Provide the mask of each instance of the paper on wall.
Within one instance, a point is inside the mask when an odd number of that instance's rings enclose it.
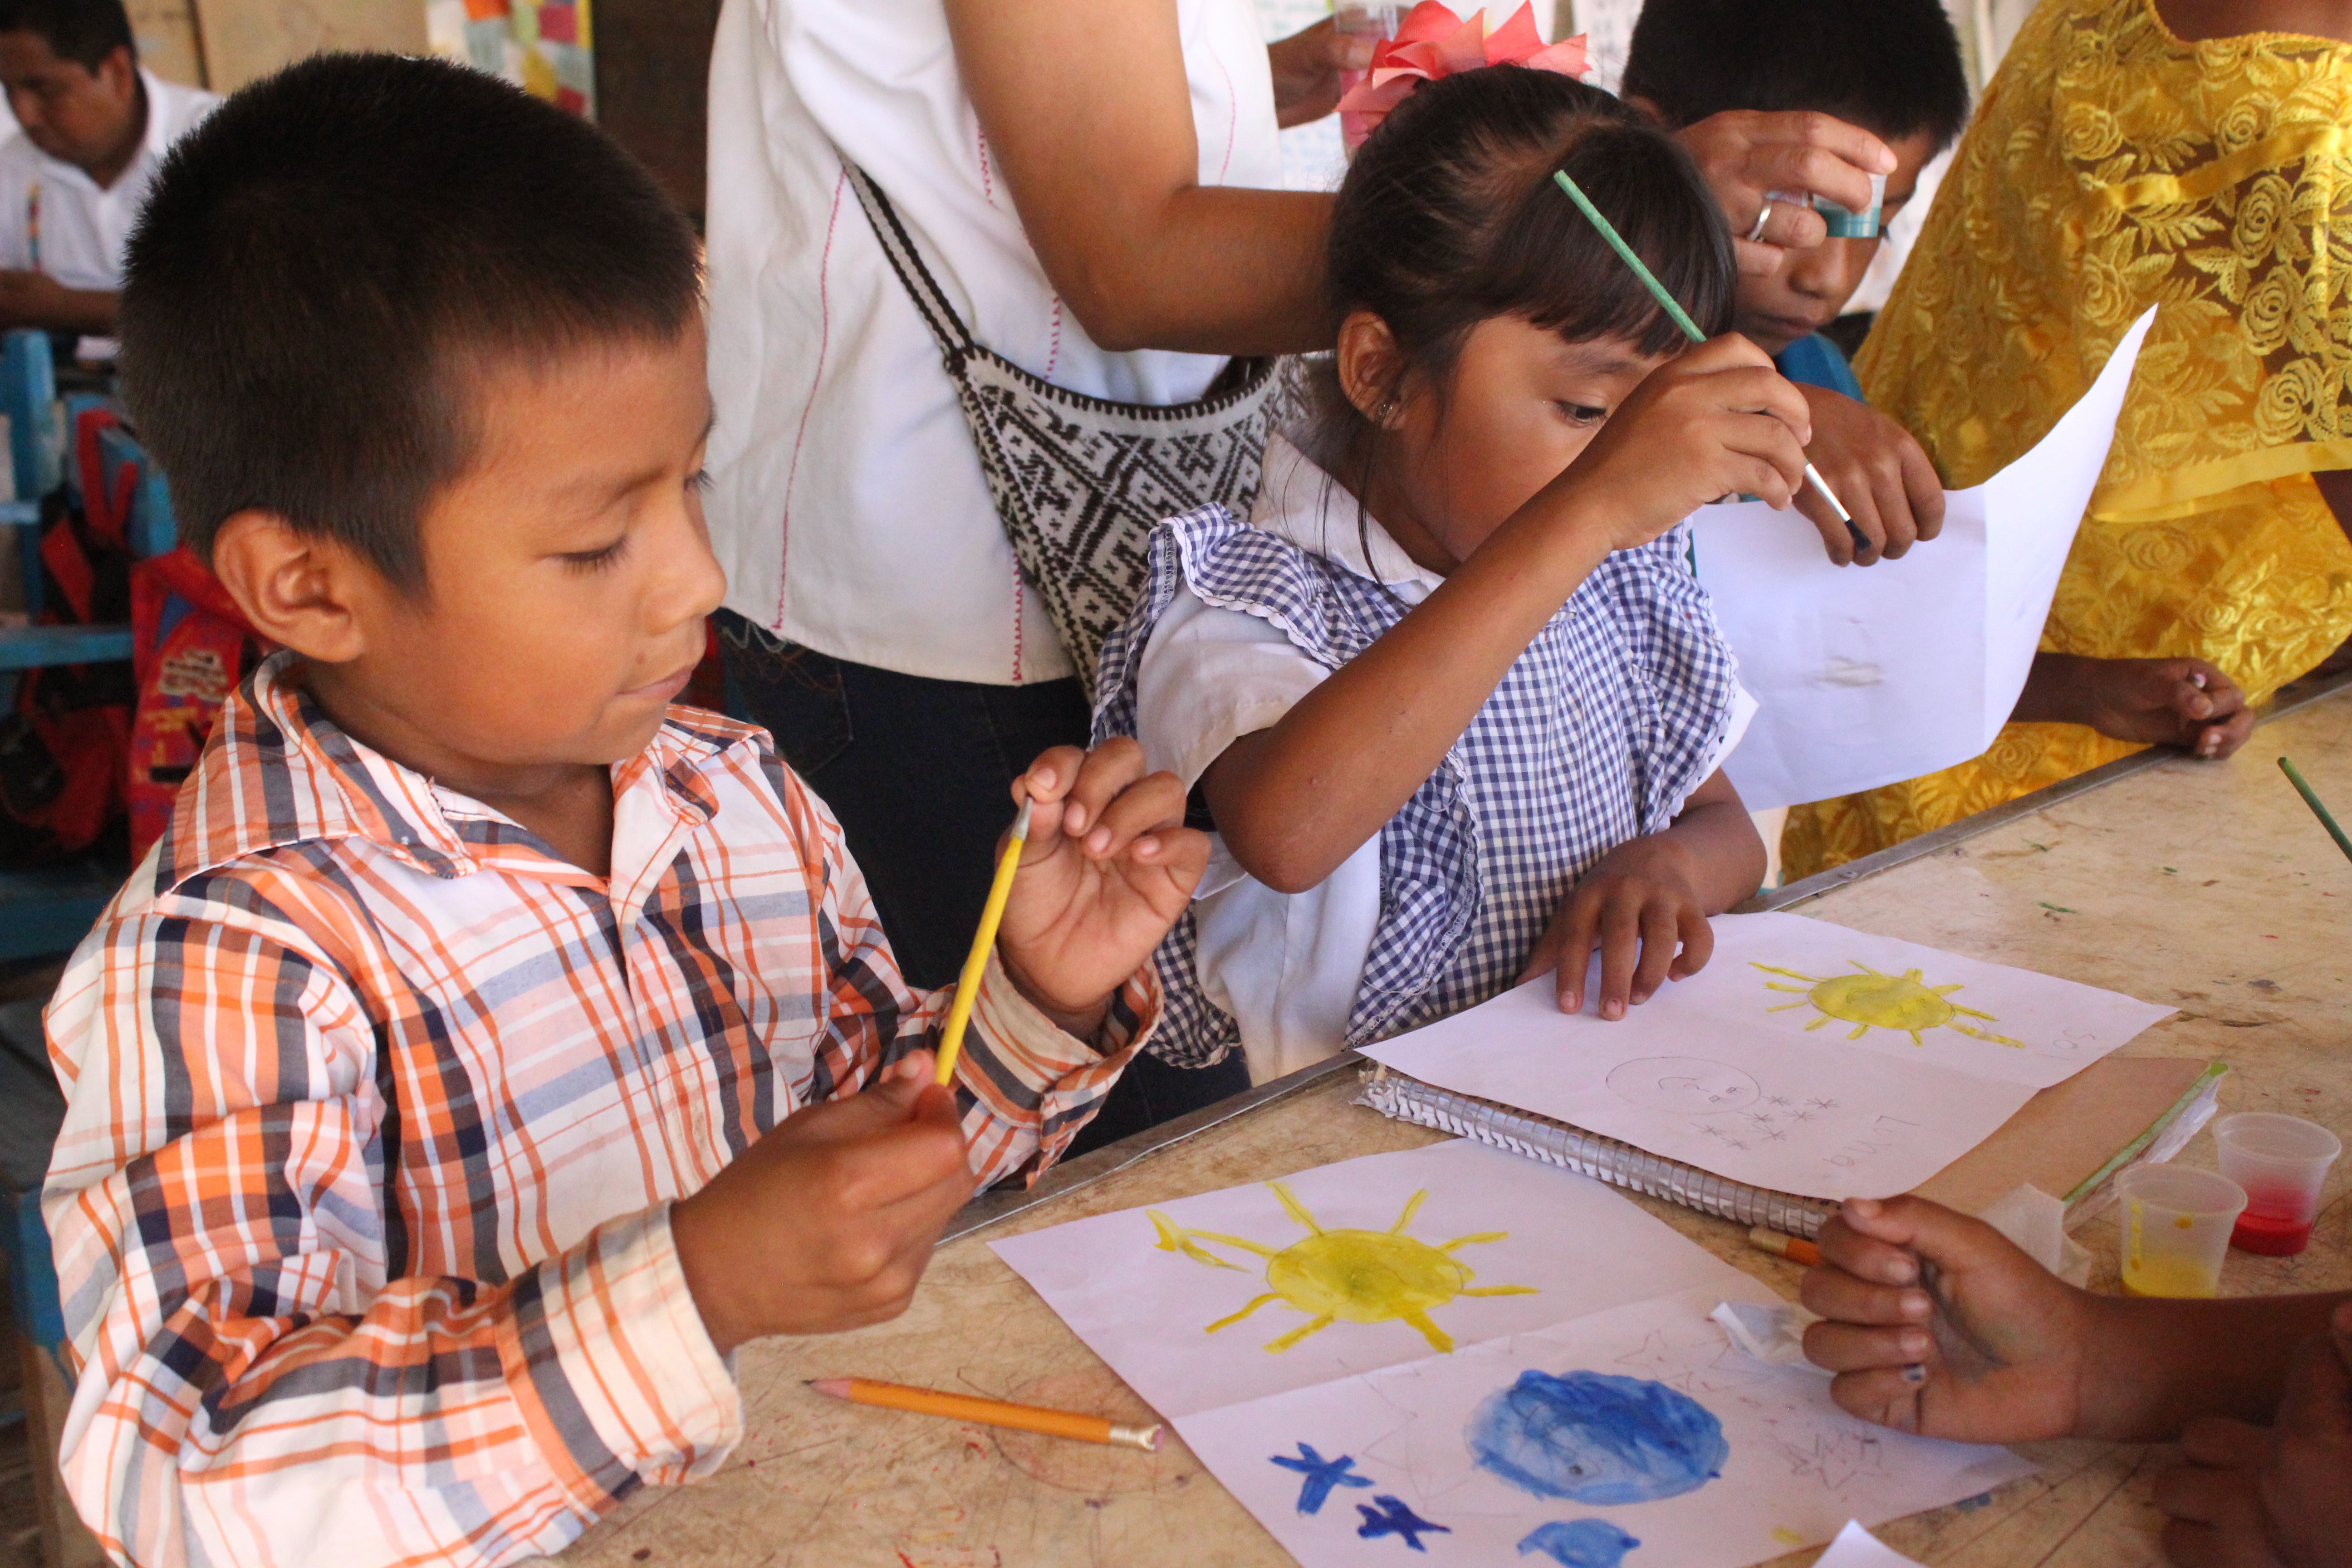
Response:
[[[1946,521],[1938,538],[1864,569],[1832,565],[1811,522],[1758,501],[1706,508],[1692,518],[1696,568],[1759,710],[1725,768],[1751,811],[1827,798],[1922,775],[1981,754],[1993,744],[2020,696],[2081,516],[2105,462],[2139,349],[2155,316],[2151,308],[2124,336],[2092,386],[2034,447],[1981,486],[1947,493]]]
[[[2170,1013],[2115,993],[1790,914],[1717,916],[1713,958],[1697,975],[1667,985],[1621,1021],[1602,1022],[1594,1011],[1562,1016],[1549,976],[1427,1027],[1366,1047],[1364,1055],[1437,1087],[1502,1102],[1762,1188],[1827,1199],[1910,1191],[1990,1135],[2038,1089],[2069,1078]]]
[[[1672,1563],[1677,1568],[1736,1568],[1832,1539],[1850,1519],[1882,1521],[1976,1495],[2033,1469],[2008,1451],[1926,1439],[1862,1423],[1834,1407],[1826,1381],[1800,1369],[1759,1363],[1736,1349],[1706,1314],[1714,1296],[1690,1290],[1360,1375],[1176,1419],[1184,1441],[1305,1568],[1355,1568],[1380,1560],[1407,1561],[1407,1539],[1433,1563]],[[1304,1464],[1331,1481],[1318,1497],[1302,1484]],[[1749,1280],[1749,1300],[1771,1295]]]

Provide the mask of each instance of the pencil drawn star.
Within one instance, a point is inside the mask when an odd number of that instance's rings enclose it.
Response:
[[[1429,1521],[1418,1516],[1402,1500],[1391,1495],[1377,1495],[1373,1502],[1378,1506],[1356,1505],[1364,1521],[1358,1530],[1359,1538],[1371,1539],[1391,1534],[1398,1535],[1414,1551],[1425,1552],[1426,1549],[1418,1538],[1422,1532],[1451,1533],[1450,1528]]]
[[[1827,1489],[1840,1489],[1864,1472],[1877,1473],[1883,1465],[1883,1451],[1877,1438],[1852,1433],[1840,1433],[1832,1435],[1814,1434],[1805,1446],[1787,1438],[1773,1439],[1790,1468],[1792,1481],[1815,1477]]]
[[[1303,1477],[1297,1510],[1302,1516],[1318,1514],[1335,1487],[1368,1489],[1374,1484],[1369,1478],[1354,1473],[1354,1458],[1344,1455],[1327,1460],[1312,1446],[1298,1442],[1299,1458],[1271,1456],[1273,1465],[1300,1473]]]
[[[1810,1110],[1790,1112],[1789,1120],[1793,1122],[1809,1122],[1814,1119],[1815,1112]]]
[[[1742,1113],[1743,1119],[1752,1126],[1761,1128],[1772,1126],[1773,1117],[1769,1112],[1749,1111]]]
[[[1809,1098],[1806,1102],[1808,1108],[1819,1110],[1835,1110],[1839,1103],[1832,1099],[1822,1098]]]
[[[1785,1097],[1774,1096],[1766,1096],[1761,1102],[1766,1105],[1780,1108],[1790,1108],[1793,1102]]]
[[[1769,1129],[1763,1131],[1762,1136],[1765,1141],[1785,1141],[1787,1135],[1785,1131],[1779,1129]]]

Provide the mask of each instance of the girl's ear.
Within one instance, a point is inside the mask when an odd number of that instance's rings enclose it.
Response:
[[[1365,310],[1351,312],[1339,326],[1336,353],[1336,367],[1342,393],[1359,414],[1376,426],[1388,427],[1393,421],[1402,399],[1405,368],[1404,358],[1390,327],[1381,318]]]

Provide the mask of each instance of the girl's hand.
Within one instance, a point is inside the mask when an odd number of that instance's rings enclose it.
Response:
[[[2206,661],[2190,658],[2112,659],[2045,653],[2036,655],[2026,688],[2012,715],[2017,721],[2070,722],[2086,725],[2109,738],[2179,747],[2201,759],[2219,760],[2233,754],[2250,736],[2254,719],[2242,691],[2225,673]]]
[[[1944,522],[1945,498],[1939,478],[1916,440],[1901,425],[1877,410],[1824,388],[1801,384],[1799,390],[1811,410],[1813,437],[1807,453],[1870,542],[1870,549],[1857,553],[1851,534],[1817,488],[1808,485],[1798,495],[1798,510],[1818,529],[1833,564],[1864,563],[1902,557],[1915,542],[1936,539]]]
[[[1807,1329],[1803,1347],[1810,1361],[1838,1374],[1831,1386],[1834,1402],[1853,1415],[1897,1429],[1969,1442],[2012,1442],[2076,1434],[2083,1419],[2084,1370],[2099,1303],[2051,1274],[1990,1226],[1916,1196],[1849,1200],[1817,1237],[1824,1261],[1806,1273],[1800,1293],[1802,1304],[1826,1320]]]
[[[1646,376],[1569,468],[1531,505],[1554,505],[1602,533],[1612,550],[1630,549],[1651,542],[1702,506],[1733,494],[1753,494],[1786,510],[1803,480],[1804,447],[1811,438],[1811,416],[1804,396],[1773,369],[1769,357],[1740,335],[1727,334],[1693,348]]]
[[[1601,950],[1597,1010],[1603,1019],[1620,1019],[1631,1005],[1645,1003],[1667,979],[1684,979],[1704,968],[1713,948],[1706,907],[1692,876],[1688,857],[1668,834],[1634,837],[1611,852],[1580,879],[1537,944],[1519,983],[1555,972],[1559,1008],[1568,1015],[1581,1012],[1593,947]]]
[[[1185,909],[1207,861],[1207,836],[1182,826],[1186,793],[1171,773],[1145,774],[1142,749],[1133,739],[1117,738],[1088,752],[1065,746],[1044,752],[1013,785],[1014,796],[1034,801],[1030,829],[999,933],[999,953],[1008,975],[1027,998],[1071,1035],[1087,1040],[1099,1028],[1109,996],[1144,963]]]

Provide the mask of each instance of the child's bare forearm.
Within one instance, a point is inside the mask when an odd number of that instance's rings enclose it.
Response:
[[[2095,1298],[2084,1351],[2080,1414],[2075,1436],[2115,1441],[2171,1441],[2194,1416],[2215,1414],[2259,1424],[2272,1420],[2297,1344],[2308,1336],[2327,1333],[2331,1313],[2352,1291],[2254,1299],[2187,1300]]]
[[[1436,768],[1528,644],[1609,552],[1598,530],[1580,528],[1559,501],[1540,496],[1486,542],[1423,603],[1292,708],[1276,725],[1235,742],[1202,776],[1202,786],[1229,850],[1253,877],[1281,892],[1297,892],[1317,886],[1385,825]]]
[[[1725,912],[1758,891],[1768,866],[1765,848],[1753,822],[1726,775],[1719,769],[1702,784],[1662,836],[1686,851],[1690,881],[1709,916]]]

